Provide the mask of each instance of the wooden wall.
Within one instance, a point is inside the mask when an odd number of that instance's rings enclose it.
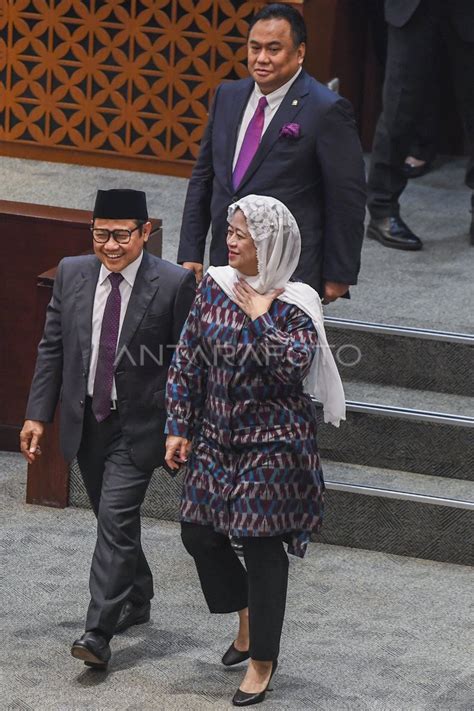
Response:
[[[235,79],[245,76],[247,20],[266,2],[231,0],[108,0],[104,2],[76,0],[52,3],[23,0],[11,0],[0,5],[0,84],[5,84],[5,92],[0,94],[0,153],[25,157],[143,170],[187,176],[196,157],[206,121],[208,108],[214,89],[224,79]]]

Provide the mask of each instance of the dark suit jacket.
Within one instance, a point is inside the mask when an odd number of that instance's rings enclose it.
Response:
[[[164,451],[165,391],[168,369],[173,353],[173,345],[177,343],[195,294],[195,279],[191,272],[151,255],[145,251],[136,277],[119,339],[115,377],[120,421],[131,458],[137,467],[146,471],[162,464]],[[94,296],[101,262],[93,255],[64,258],[58,266],[52,298],[48,307],[43,337],[39,345],[37,361],[26,412],[26,419],[51,422],[59,398],[61,403],[60,424],[60,440],[62,452],[68,462],[74,458],[81,442],[91,347],[92,316]]]
[[[466,41],[470,42],[474,41],[474,4],[473,0],[440,0],[441,3],[446,6],[444,10],[452,19],[453,23],[461,38]],[[390,0],[385,0],[385,16],[388,23],[396,27],[403,27],[411,18],[423,0]],[[439,4],[434,2],[431,11],[440,12],[440,7],[435,7]],[[424,0],[427,11],[432,0]]]
[[[211,264],[218,266],[228,264],[226,241],[228,206],[240,197],[250,194],[271,195],[285,203],[294,215],[301,231],[302,249],[300,263],[295,276],[320,290],[322,279],[355,285],[359,269],[365,209],[365,177],[362,153],[350,104],[303,71],[292,85],[263,136],[259,147],[238,189],[232,187],[232,165],[240,121],[255,83],[251,78],[222,84],[217,89],[197,161],[190,180],[185,205],[177,262],[191,261],[203,263],[207,231],[212,222]],[[296,139],[278,136],[285,123],[299,123],[301,136]]]

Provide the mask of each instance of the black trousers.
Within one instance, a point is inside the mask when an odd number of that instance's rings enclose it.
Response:
[[[226,613],[235,612],[249,607],[250,658],[260,661],[270,661],[278,658],[286,603],[289,562],[280,537],[246,537],[242,539],[246,570],[231,546],[229,537],[214,531],[213,527],[183,522],[182,527],[182,539],[186,549],[194,559],[205,599],[211,613]]]
[[[439,41],[441,37],[446,41],[450,54],[457,99],[464,124],[468,143],[469,156],[465,183],[474,190],[474,43],[461,40],[450,18],[450,3],[439,0],[421,0],[419,7],[406,25],[400,28],[389,26],[387,62],[383,94],[383,110],[376,127],[368,183],[368,205],[371,216],[376,219],[397,215],[399,211],[399,198],[406,186],[407,180],[403,173],[403,164],[416,134],[416,125],[423,113],[426,98],[424,87],[431,85],[433,68],[437,65]]]
[[[151,571],[141,546],[140,510],[152,473],[141,471],[131,461],[123,438],[118,413],[114,412],[103,422],[98,424],[92,412],[89,399],[87,398],[83,435],[77,458],[88,495],[97,520],[97,539],[91,566],[89,583],[91,599],[87,614],[85,630],[100,630],[106,637],[111,638],[123,605],[128,599],[141,606],[153,597],[153,580]]]

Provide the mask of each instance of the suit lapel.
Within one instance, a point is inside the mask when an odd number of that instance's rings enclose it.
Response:
[[[75,305],[76,309],[76,317],[78,336],[83,360],[84,368],[88,373],[91,350],[92,320],[94,297],[101,264],[99,260],[95,259],[84,265],[81,276],[76,287]]]
[[[144,250],[142,262],[137,273],[120,334],[117,352],[119,355],[125,347],[126,348],[138,327],[150,302],[154,296],[158,288],[158,284],[159,274],[155,264],[148,253]]]
[[[297,115],[301,110],[304,105],[305,97],[309,92],[308,81],[308,76],[303,70],[290,88],[272,119],[263,136],[259,146],[238,188],[239,193],[244,185],[253,175],[265,158],[279,137],[280,130],[285,124],[294,122]]]
[[[229,108],[230,114],[228,129],[225,133],[227,140],[227,157],[226,161],[227,167],[227,178],[232,192],[234,191],[232,177],[232,172],[233,162],[240,124],[249,99],[254,87],[254,81],[249,79],[232,94],[232,104]]]

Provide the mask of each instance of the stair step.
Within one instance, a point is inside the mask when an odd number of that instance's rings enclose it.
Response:
[[[455,507],[464,508],[474,511],[474,482],[465,480],[433,476],[410,472],[351,464],[327,460],[322,462],[324,475],[327,486],[336,489],[344,490],[343,487],[365,487],[367,491],[378,490],[381,496],[406,498],[408,500],[415,500],[419,496],[421,501],[433,501],[437,500],[441,503],[448,501]]]
[[[418,391],[387,386],[348,381],[345,385],[347,399],[347,420],[338,428],[327,425],[319,425],[319,445],[323,459],[406,471],[435,476],[474,480],[474,403],[473,398]],[[406,402],[416,404],[417,408],[406,406]],[[454,412],[443,412],[444,408]]]
[[[468,376],[474,372],[474,334],[458,333],[405,327],[328,317],[325,322],[329,342],[333,349],[343,381],[356,380],[372,383],[392,384],[408,388],[474,396],[474,378]]]
[[[395,554],[470,565],[474,565],[474,483],[418,474],[323,461],[323,467],[327,489],[325,503],[325,519],[321,533],[314,537],[315,541],[345,546],[375,550]]]
[[[461,418],[474,419],[474,397],[464,395],[426,391],[398,386],[354,381],[344,382],[345,395],[347,400],[354,403],[362,403],[399,408]]]

